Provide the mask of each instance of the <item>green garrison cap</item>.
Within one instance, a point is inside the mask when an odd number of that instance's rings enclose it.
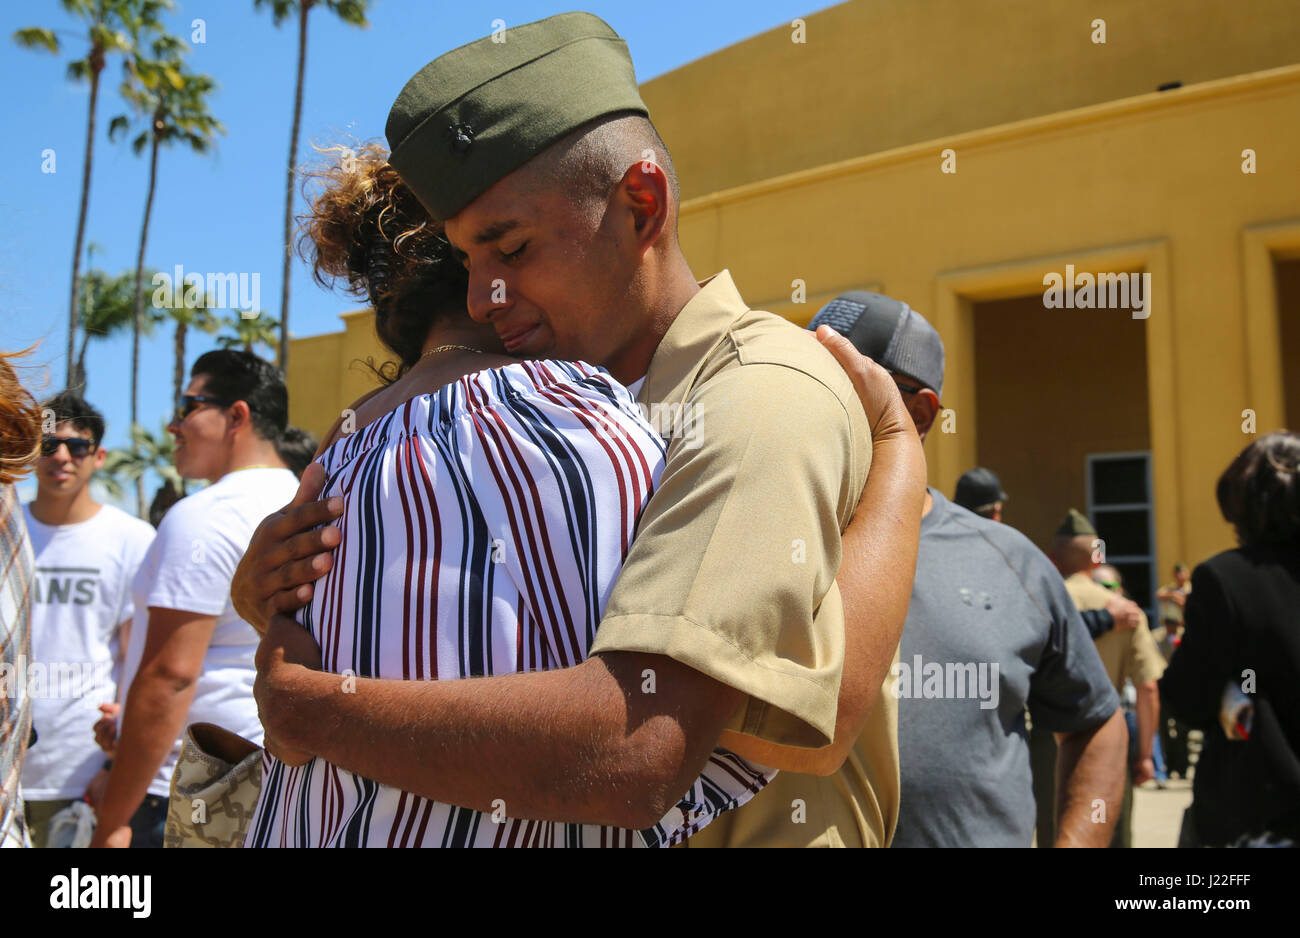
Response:
[[[619,112],[649,113],[638,92],[633,65],[625,43],[600,17],[581,12],[567,13],[508,29],[452,50],[426,65],[403,87],[390,112],[386,126],[391,164],[435,219],[447,220],[487,189],[571,131],[596,118]]]
[[[1058,529],[1056,535],[1069,537],[1086,535],[1097,536],[1097,531],[1085,516],[1072,507]]]

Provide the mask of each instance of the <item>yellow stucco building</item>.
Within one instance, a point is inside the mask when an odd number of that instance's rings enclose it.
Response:
[[[936,324],[948,350],[943,416],[926,443],[932,483],[950,496],[959,474],[978,463],[998,471],[1010,496],[1006,518],[1043,547],[1068,506],[1090,514],[1139,601],[1181,560],[1193,563],[1233,543],[1212,495],[1218,474],[1254,434],[1300,422],[1300,0],[1146,0],[856,0],[797,20],[643,84],[642,93],[673,156],[683,188],[680,230],[687,258],[700,277],[729,267],[747,301],[803,324],[829,299],[848,289],[871,289],[904,300]],[[365,311],[346,315],[343,332],[294,340],[290,383],[292,421],[320,433],[372,380],[349,361],[380,353]],[[1077,289],[1065,308],[1045,296],[1045,282],[1110,278],[1106,309]],[[1114,289],[1122,283],[1150,290],[1125,299]]]

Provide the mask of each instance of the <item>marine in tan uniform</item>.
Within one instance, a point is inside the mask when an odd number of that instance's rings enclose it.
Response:
[[[474,681],[475,688],[424,688],[440,700],[420,713],[421,733],[451,753],[420,794],[484,811],[497,795],[514,815],[644,827],[716,743],[769,765],[831,772],[861,735],[855,758],[866,760],[859,789],[843,792],[844,835],[825,811],[813,841],[884,843],[897,807],[896,704],[880,693],[906,612],[924,489],[923,456],[897,392],[883,371],[849,354],[845,366],[865,369],[852,378],[817,339],[777,316],[748,309],[726,271],[697,284],[676,241],[677,188],[668,151],[649,122],[623,41],[590,14],[563,14],[461,47],[425,66],[402,90],[388,118],[391,163],[435,219],[470,271],[469,314],[494,326],[512,356],[585,359],[637,390],[653,421],[670,430],[664,474],[644,513],[586,661],[567,669]],[[237,605],[253,622],[269,620],[280,596],[310,576],[276,561],[268,574],[251,569],[318,517],[296,508],[265,537],[255,537],[233,591]],[[385,766],[356,738],[365,762],[347,767],[369,778]],[[837,577],[851,579],[854,597],[848,623]],[[869,427],[859,395],[876,406],[877,427]],[[884,437],[910,454],[895,461]],[[285,745],[313,751],[306,735]],[[862,512],[861,505],[885,504],[891,511]]]
[[[707,283],[680,313],[653,357],[639,400],[682,405],[685,446],[674,442],[659,490],[647,509],[593,645],[593,653],[612,648],[667,654],[750,694],[749,704],[730,729],[798,745],[819,744],[808,731],[817,715],[834,717],[835,696],[779,649],[796,641],[828,644],[842,618],[840,593],[832,578],[839,531],[846,526],[855,502],[843,496],[862,486],[871,456],[869,430],[839,369],[785,319],[748,309],[726,271]],[[850,752],[843,769],[826,778],[783,771],[745,807],[722,816],[688,841],[688,846],[884,846],[892,834],[898,802],[897,700],[881,686],[859,745]],[[731,496],[724,502],[713,496],[711,475],[724,465],[736,467]],[[850,456],[846,462],[827,457],[817,439],[825,432]],[[827,597],[814,609],[804,598],[810,589]],[[812,622],[805,639],[790,627],[803,619]],[[788,486],[792,473],[811,481],[812,488]],[[754,604],[758,596],[776,597],[777,603]],[[706,539],[695,545],[683,544],[683,536]],[[792,451],[793,440],[803,440],[804,453]],[[696,349],[710,349],[701,363]],[[683,564],[683,551],[696,559]]]
[[[1136,629],[1113,629],[1093,639],[1098,653],[1114,687],[1121,692],[1126,681],[1131,681],[1138,693],[1138,739],[1136,760],[1126,778],[1123,812],[1111,846],[1131,846],[1132,786],[1154,778],[1153,749],[1159,714],[1157,682],[1166,666],[1148,626],[1147,617],[1143,613]],[[1067,591],[1081,612],[1103,608],[1114,599],[1114,593],[1093,580],[1092,570],[1101,565],[1100,543],[1095,528],[1079,511],[1071,509],[1056,532],[1051,556],[1064,578]]]
[[[1157,681],[1164,671],[1165,663],[1152,636],[1145,613],[1139,626],[1131,630],[1111,630],[1093,640],[1108,674],[1117,691],[1122,690],[1126,679],[1138,687]],[[1066,588],[1080,611],[1104,608],[1113,598],[1111,591],[1095,582],[1088,572],[1079,572],[1065,578]]]
[[[1080,611],[1104,608],[1114,600],[1114,593],[1092,580],[1091,571],[1102,563],[1096,529],[1080,512],[1072,508],[1056,533],[1052,556],[1064,578],[1067,590]],[[1122,691],[1126,678],[1137,687],[1156,682],[1163,672],[1164,662],[1150,631],[1146,617],[1143,613],[1137,629],[1112,629],[1093,640],[1110,678],[1117,691]]]

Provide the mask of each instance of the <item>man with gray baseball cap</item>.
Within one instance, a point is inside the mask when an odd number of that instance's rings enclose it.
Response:
[[[930,487],[925,502],[916,575],[895,672],[899,712],[901,805],[894,846],[1030,846],[1035,824],[1025,712],[1027,705],[1034,721],[1056,732],[1061,741],[1059,846],[1107,846],[1118,810],[1107,811],[1105,823],[1094,823],[1096,798],[1118,809],[1123,787],[1126,734],[1118,700],[1081,618],[1049,559],[1017,530],[970,513]],[[831,325],[893,375],[922,440],[939,414],[944,372],[944,346],[936,330],[907,304],[883,295],[854,291],[833,299],[808,326]]]

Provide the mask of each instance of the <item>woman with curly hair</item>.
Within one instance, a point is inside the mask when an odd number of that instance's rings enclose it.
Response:
[[[1243,449],[1220,477],[1215,494],[1223,516],[1235,530],[1240,547],[1220,553],[1197,566],[1185,607],[1185,637],[1159,684],[1166,708],[1175,716],[1206,735],[1193,778],[1192,830],[1188,845],[1300,845],[1300,615],[1300,435],[1286,431],[1267,434]]]
[[[359,721],[386,708],[415,706],[420,683],[570,667],[584,660],[638,521],[664,466],[664,443],[643,417],[631,393],[604,370],[582,363],[507,357],[491,326],[473,322],[466,310],[467,273],[377,145],[358,152],[338,148],[333,163],[311,176],[323,186],[313,201],[300,244],[321,284],[341,283],[374,306],[377,334],[397,358],[396,366],[378,369],[385,384],[346,411],[322,443],[323,498],[341,497],[340,543],[324,576],[304,591],[299,620],[315,643],[299,638],[303,658],[346,683],[370,680],[353,696]],[[421,794],[418,778],[429,758],[413,736],[374,739],[392,773],[371,778],[350,771],[345,757],[336,762],[279,746],[269,731],[262,794],[247,837],[246,846],[652,846],[678,843],[718,814],[750,799],[771,774],[722,749],[714,752],[704,772],[655,827],[639,832],[598,825],[510,817],[508,806],[482,811],[440,803]]]

